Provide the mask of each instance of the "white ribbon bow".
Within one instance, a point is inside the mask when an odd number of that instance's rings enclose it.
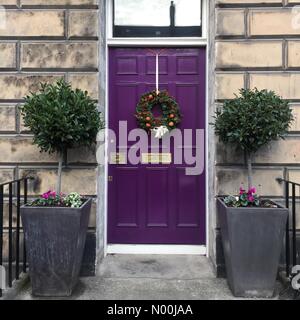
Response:
[[[152,132],[154,132],[155,136],[155,138],[161,139],[163,136],[169,132],[168,128],[165,126],[159,126],[161,127],[157,127],[153,129],[152,128]]]

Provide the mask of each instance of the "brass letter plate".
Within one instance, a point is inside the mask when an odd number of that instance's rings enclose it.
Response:
[[[117,164],[115,165],[127,164],[126,158],[126,154],[124,153],[111,153],[110,156],[110,164]]]
[[[145,164],[171,164],[172,162],[172,154],[170,153],[143,153],[142,156],[142,163]]]

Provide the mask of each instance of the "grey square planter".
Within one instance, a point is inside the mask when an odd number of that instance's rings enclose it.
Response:
[[[70,296],[78,280],[83,254],[91,207],[92,199],[88,199],[80,208],[35,207],[23,206],[21,209],[21,216],[24,229],[26,246],[32,290],[33,296],[56,297]]]
[[[224,251],[228,284],[233,294],[238,297],[262,297],[267,298],[273,296],[275,287],[280,257],[288,214],[288,209],[282,208],[235,208],[227,207],[220,197],[217,201],[217,205],[220,222],[223,247]]]

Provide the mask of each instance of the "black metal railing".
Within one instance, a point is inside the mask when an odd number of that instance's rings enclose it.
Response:
[[[300,183],[294,182],[280,178],[278,178],[277,181],[284,184],[285,196],[285,204],[286,208],[290,209],[291,217],[289,214],[286,229],[286,238],[285,242],[286,250],[285,254],[286,266],[286,276],[290,279],[292,269],[299,263],[298,259],[298,255],[300,248],[297,248],[297,234],[300,230],[297,230],[297,201],[296,203],[298,193],[298,198],[299,200],[300,190]]]
[[[12,287],[13,281],[19,279],[22,270],[22,272],[26,273],[26,267],[27,263],[26,258],[26,251],[24,237],[21,242],[21,233],[23,233],[23,228],[21,227],[20,206],[27,203],[28,181],[32,179],[30,176],[22,179],[11,181],[6,183],[0,184],[0,267],[6,267],[8,279],[8,287]],[[4,251],[3,253],[4,237],[4,233],[8,234],[8,255],[7,261],[4,262]],[[4,221],[4,214],[6,211],[8,215],[8,226]],[[5,210],[5,206],[8,201],[8,211]],[[2,297],[2,288],[0,288],[0,297]],[[23,185],[23,193],[21,196],[21,189]],[[16,208],[15,213],[13,208],[14,204]]]

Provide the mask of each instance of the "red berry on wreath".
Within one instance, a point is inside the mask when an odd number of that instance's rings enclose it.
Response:
[[[146,121],[150,122],[149,121],[152,119],[150,117],[146,117]]]
[[[170,114],[169,116],[172,120],[175,116],[174,114]]]
[[[153,100],[153,95],[149,95],[148,99],[151,100]]]
[[[150,122],[149,124],[148,122],[146,125],[147,128],[150,128],[151,126]]]
[[[169,124],[167,124],[171,127],[173,127],[174,126],[174,122],[169,122]]]

